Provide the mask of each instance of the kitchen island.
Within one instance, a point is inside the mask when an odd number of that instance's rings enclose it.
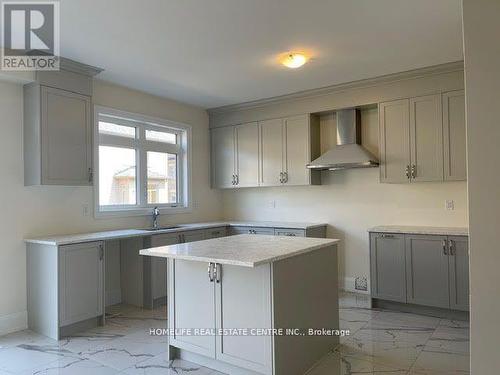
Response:
[[[141,255],[168,258],[168,342],[170,359],[179,357],[229,374],[238,375],[262,374],[271,375],[301,375],[338,343],[337,331],[339,327],[338,302],[337,239],[306,238],[244,234],[140,250]]]

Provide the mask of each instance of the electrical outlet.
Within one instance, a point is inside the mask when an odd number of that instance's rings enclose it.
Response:
[[[271,200],[269,201],[268,202],[268,207],[272,209],[276,208],[276,202],[275,200]]]
[[[367,291],[368,286],[366,277],[356,277],[355,280],[355,289],[358,290],[363,291]]]
[[[89,208],[88,204],[83,204],[82,207],[82,215],[85,217],[89,216]]]
[[[446,200],[445,202],[445,206],[446,210],[454,210],[455,206],[454,205],[454,200]]]

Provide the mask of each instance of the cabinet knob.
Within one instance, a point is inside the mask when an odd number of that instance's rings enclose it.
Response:
[[[411,167],[411,178],[414,179],[417,177],[417,169],[415,164],[414,163]]]
[[[410,167],[408,164],[405,169],[405,175],[409,180],[410,178]]]
[[[453,240],[449,240],[449,252],[451,256],[454,256],[456,254],[455,249],[455,244]]]
[[[280,178],[279,179],[280,183],[283,183],[284,182],[283,173],[284,172],[280,172]]]
[[[447,245],[447,241],[445,240],[443,240],[442,243],[443,253],[444,255],[448,255]]]

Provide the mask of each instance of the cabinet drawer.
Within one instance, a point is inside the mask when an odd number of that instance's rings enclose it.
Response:
[[[275,228],[274,231],[274,235],[279,236],[290,236],[305,237],[305,230],[299,229],[278,228],[277,228]]]
[[[274,235],[274,228],[258,227],[237,226],[235,227],[231,227],[230,231],[231,235],[242,234],[251,234],[270,235]]]
[[[220,228],[215,228],[207,229],[205,232],[205,238],[208,239],[214,238],[223,237],[227,235],[226,231],[226,227],[218,227]]]

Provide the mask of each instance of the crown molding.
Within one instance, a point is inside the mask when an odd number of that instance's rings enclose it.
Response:
[[[442,74],[460,71],[464,70],[464,61],[453,62],[400,72],[367,79],[360,80],[327,86],[315,89],[306,90],[293,93],[236,104],[207,109],[209,115],[215,115],[229,112],[253,109],[266,106],[273,104],[277,104],[294,100],[310,98],[331,94],[339,91],[343,91],[347,89],[362,88],[404,80],[420,78],[427,76]]]

